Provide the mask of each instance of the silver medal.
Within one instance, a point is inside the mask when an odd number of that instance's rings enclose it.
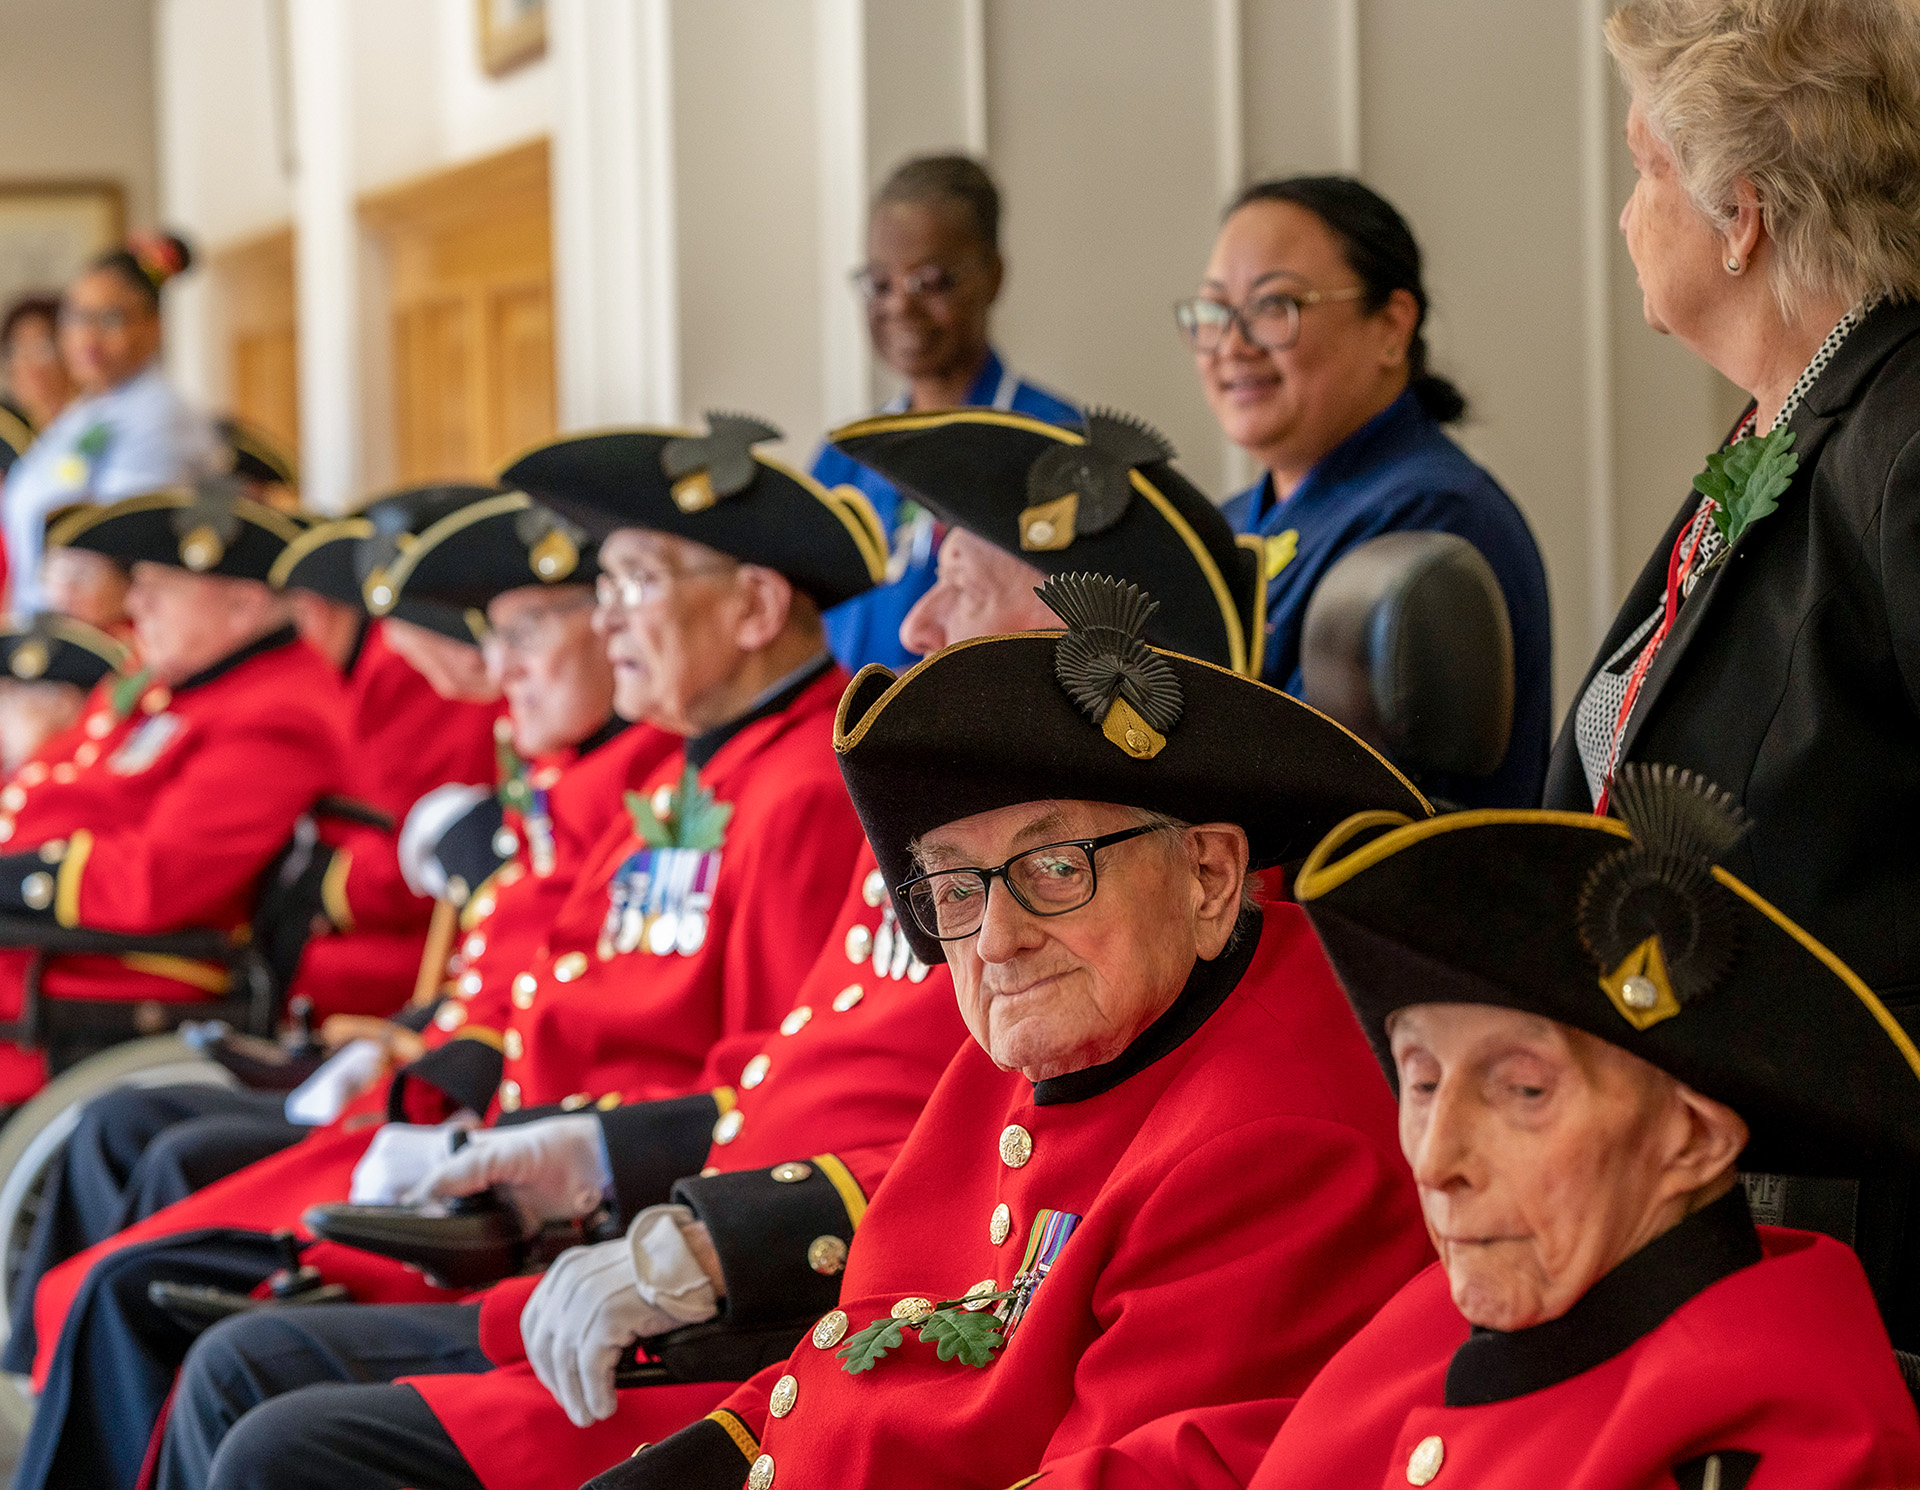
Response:
[[[707,917],[703,912],[691,909],[684,913],[676,942],[676,950],[683,956],[693,956],[703,946],[707,931]]]

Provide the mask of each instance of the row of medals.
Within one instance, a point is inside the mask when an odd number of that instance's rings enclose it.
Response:
[[[609,886],[610,906],[595,947],[600,961],[632,953],[644,945],[651,954],[692,956],[704,945],[709,921],[704,907],[684,904],[669,907],[648,918],[642,898],[633,892],[631,877],[623,873]],[[706,853],[694,851],[687,862],[673,864],[674,877],[690,883],[697,876]],[[653,872],[659,873],[659,855],[666,853],[689,853],[684,850],[654,850]]]
[[[906,935],[899,928],[893,906],[888,901],[884,875],[876,868],[863,883],[862,897],[871,908],[887,904],[879,926],[871,930],[862,924],[855,924],[846,933],[845,950],[848,960],[857,966],[870,961],[875,975],[897,980],[903,977],[916,984],[925,980],[929,972],[928,966],[913,953]]]

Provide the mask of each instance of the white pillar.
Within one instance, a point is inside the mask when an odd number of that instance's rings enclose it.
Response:
[[[361,425],[358,304],[358,237],[354,191],[354,127],[349,8],[335,0],[288,0],[296,172],[294,187],[302,496],[308,505],[329,511],[344,510],[361,496]]]
[[[160,0],[154,11],[154,51],[159,212],[158,221],[171,227],[196,221],[201,194],[201,167],[188,117],[192,34],[175,0]],[[209,409],[224,405],[228,391],[219,353],[218,303],[209,286],[206,272],[177,279],[166,291],[165,361],[170,381],[189,401]]]
[[[557,105],[552,144],[556,325],[560,425],[565,430],[628,422],[673,423],[681,418],[670,13],[668,0],[552,0],[547,17]]]
[[[823,415],[829,428],[868,412],[872,399],[872,352],[864,317],[849,283],[849,274],[865,254],[868,179],[865,0],[815,0],[815,39],[819,166],[819,244]]]

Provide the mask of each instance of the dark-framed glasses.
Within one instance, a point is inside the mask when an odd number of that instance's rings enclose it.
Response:
[[[1167,828],[1168,824],[1149,824],[1093,838],[1048,844],[1021,852],[994,868],[966,867],[936,871],[905,881],[898,890],[918,928],[928,935],[942,941],[963,939],[980,930],[993,880],[999,879],[1022,908],[1039,917],[1059,916],[1089,904],[1097,890],[1096,854],[1102,849]]]
[[[886,298],[897,290],[909,299],[939,299],[950,295],[957,286],[958,277],[953,270],[938,264],[921,265],[898,276],[872,265],[866,265],[854,271],[851,276],[852,283],[864,300],[871,302]]]
[[[1174,303],[1175,324],[1194,351],[1208,354],[1223,344],[1236,323],[1247,342],[1268,351],[1286,351],[1298,341],[1302,307],[1360,299],[1368,293],[1364,285],[1326,291],[1306,290],[1258,294],[1239,307],[1211,297],[1199,296]]]
[[[553,604],[518,618],[506,626],[490,629],[480,644],[482,652],[489,655],[528,655],[551,636],[554,628],[561,618],[587,608],[592,603],[583,599]]]

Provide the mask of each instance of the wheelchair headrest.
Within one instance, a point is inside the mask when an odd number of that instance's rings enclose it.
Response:
[[[1344,724],[1389,757],[1416,782],[1434,772],[1483,777],[1505,758],[1514,708],[1514,655],[1509,616],[1494,572],[1472,543],[1440,531],[1384,534],[1355,547],[1330,568],[1313,593],[1304,619],[1301,652],[1305,701]]]

